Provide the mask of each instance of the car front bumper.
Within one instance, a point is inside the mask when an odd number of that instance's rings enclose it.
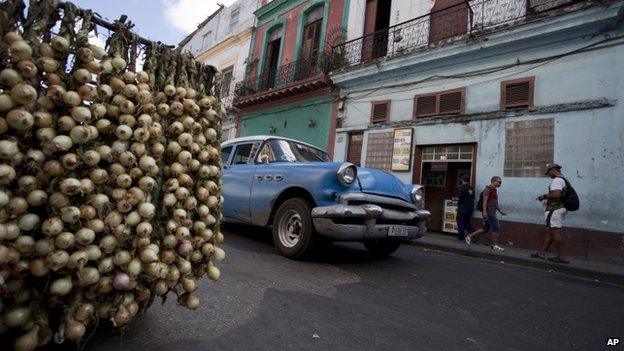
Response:
[[[408,211],[385,208],[377,203],[353,205],[341,204],[317,207],[312,210],[313,222],[317,232],[322,235],[338,240],[350,241],[355,240],[392,238],[413,239],[422,237],[426,231],[425,223],[431,216],[429,211],[414,209]],[[390,236],[391,227],[393,232],[400,232],[407,235]]]

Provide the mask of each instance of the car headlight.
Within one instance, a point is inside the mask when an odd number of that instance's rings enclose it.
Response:
[[[414,185],[412,189],[411,194],[412,202],[415,204],[420,204],[424,202],[424,187],[423,187],[419,185]]]
[[[355,181],[357,177],[357,170],[356,166],[350,163],[346,162],[341,164],[337,172],[337,176],[339,183],[343,186],[351,186]]]

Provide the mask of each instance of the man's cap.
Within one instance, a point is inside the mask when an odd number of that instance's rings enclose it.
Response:
[[[559,171],[562,167],[559,164],[555,163],[550,163],[552,164],[547,164],[545,174],[547,175],[550,170],[555,169]]]

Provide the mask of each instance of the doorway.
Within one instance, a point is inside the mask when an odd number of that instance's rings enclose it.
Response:
[[[347,155],[347,161],[359,167],[360,165],[361,156],[363,141],[363,132],[355,132],[349,134],[348,150]]]
[[[267,52],[266,56],[267,68],[265,75],[264,75],[266,79],[264,79],[263,90],[274,88],[275,86],[278,68],[280,47],[281,45],[281,37],[279,37],[270,41],[267,47]]]
[[[457,195],[460,185],[460,180],[463,175],[468,175],[472,182],[475,178],[474,170],[476,145],[470,144],[457,144],[453,145],[423,146],[418,149],[420,164],[416,167],[419,177],[414,173],[415,183],[419,183],[425,187],[425,208],[431,212],[431,217],[427,225],[428,229],[432,230],[452,233],[454,225],[456,212],[451,204],[451,199]]]
[[[364,31],[364,36],[362,46],[362,61],[378,58],[383,56],[387,53],[388,35],[388,29],[390,24],[391,6],[391,0],[366,0]]]
[[[464,0],[436,0],[431,12],[430,20],[429,43],[435,43],[442,40],[467,33],[470,15],[470,11],[466,1]]]

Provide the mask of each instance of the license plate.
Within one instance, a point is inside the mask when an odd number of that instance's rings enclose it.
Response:
[[[397,237],[407,237],[408,235],[408,228],[404,226],[390,226],[388,229],[388,236]]]

